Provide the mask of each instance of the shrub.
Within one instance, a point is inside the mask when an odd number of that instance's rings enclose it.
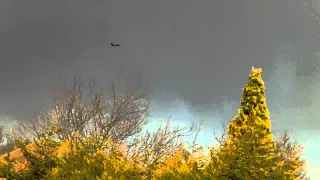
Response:
[[[9,179],[89,179],[124,179],[144,179],[149,180],[168,179],[184,179],[196,180],[200,179],[237,180],[282,179],[286,180],[297,179],[307,179],[304,169],[305,161],[300,158],[302,147],[295,143],[291,143],[287,133],[277,141],[273,138],[264,89],[264,83],[261,77],[261,69],[253,69],[248,79],[248,83],[244,88],[238,115],[234,117],[221,137],[214,137],[220,144],[211,148],[208,154],[203,154],[203,149],[195,143],[200,129],[198,129],[195,139],[189,148],[184,146],[185,142],[180,139],[193,130],[194,126],[170,129],[170,120],[164,128],[160,127],[155,133],[140,133],[148,107],[139,105],[136,97],[127,92],[117,100],[114,92],[111,100],[103,101],[101,94],[94,94],[91,103],[86,105],[81,102],[80,86],[75,86],[67,98],[56,103],[55,109],[44,113],[40,112],[28,126],[21,123],[19,134],[14,136],[18,149],[0,157],[0,176]]]

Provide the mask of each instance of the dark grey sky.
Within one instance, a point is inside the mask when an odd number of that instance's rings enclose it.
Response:
[[[224,99],[237,106],[240,99],[241,88],[246,82],[252,66],[264,68],[263,78],[268,81],[272,108],[277,109],[279,92],[288,96],[281,105],[293,109],[297,103],[288,103],[292,98],[284,91],[284,87],[292,87],[299,82],[312,83],[300,78],[303,73],[311,77],[314,69],[313,64],[317,61],[316,57],[319,29],[315,20],[311,15],[314,10],[300,0],[270,0],[266,1],[248,0],[134,0],[113,0],[109,1],[97,0],[57,0],[51,1],[35,0],[31,1],[17,0],[1,0],[0,5],[0,57],[1,61],[0,72],[0,113],[22,119],[31,115],[49,102],[51,94],[51,85],[70,80],[75,72],[79,72],[86,78],[96,77],[100,84],[107,85],[112,79],[119,78],[123,82],[129,82],[139,75],[144,85],[157,101],[166,92],[168,96],[182,99],[200,112],[212,111],[212,103],[220,104]],[[298,62],[301,55],[303,61],[291,67],[283,64],[281,72],[277,66],[283,62],[290,55],[289,62]],[[121,43],[121,48],[110,48],[109,42]],[[157,103],[164,109],[172,106],[165,103]],[[291,73],[290,82],[285,78]],[[227,117],[235,115],[235,110]],[[309,94],[314,90],[306,89]],[[276,85],[276,79],[282,86]],[[275,78],[277,74],[282,78]],[[288,86],[282,85],[289,82]]]

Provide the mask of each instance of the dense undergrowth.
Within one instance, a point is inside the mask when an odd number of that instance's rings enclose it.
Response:
[[[203,153],[203,147],[199,147],[194,141],[188,148],[181,139],[186,134],[195,130],[193,125],[189,128],[170,128],[170,120],[164,128],[160,128],[154,133],[140,133],[147,113],[147,109],[143,109],[140,103],[136,103],[137,98],[127,92],[117,100],[115,95],[103,104],[101,95],[94,94],[92,104],[86,105],[80,101],[80,89],[74,88],[66,99],[57,101],[55,109],[46,114],[40,113],[29,126],[20,123],[20,131],[13,132],[16,145],[21,149],[1,156],[0,176],[9,179],[58,179],[73,179],[90,180],[95,179],[102,180],[106,179],[125,180],[145,179],[192,180],[202,179],[223,180],[281,180],[306,179],[304,167],[305,161],[299,157],[302,150],[300,145],[291,142],[289,137],[286,133],[279,139],[274,139],[271,129],[271,123],[265,97],[264,84],[261,78],[261,70],[253,68],[247,84],[244,88],[238,115],[233,118],[222,137],[211,136],[220,143],[211,147],[208,153]],[[196,132],[199,133],[199,127]]]

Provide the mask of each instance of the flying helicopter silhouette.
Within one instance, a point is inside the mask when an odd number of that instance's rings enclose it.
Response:
[[[111,47],[120,47],[120,44],[116,44],[111,42],[111,44],[110,42]]]

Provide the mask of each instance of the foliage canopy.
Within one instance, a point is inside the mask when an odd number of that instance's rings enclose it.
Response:
[[[266,102],[264,82],[261,77],[262,69],[253,69],[244,88],[238,113],[231,121],[226,129],[226,133],[219,137],[214,137],[220,144],[211,148],[208,154],[203,153],[203,147],[198,146],[195,139],[190,148],[185,147],[181,138],[193,130],[195,126],[170,129],[170,120],[166,126],[152,134],[148,132],[141,134],[141,129],[145,123],[145,119],[148,113],[148,104],[141,104],[141,96],[134,96],[130,91],[126,91],[122,96],[116,97],[113,84],[111,98],[103,100],[101,92],[93,93],[95,88],[91,88],[91,102],[87,104],[81,101],[82,90],[80,85],[75,83],[74,87],[68,93],[64,93],[61,99],[56,101],[53,109],[38,114],[29,125],[21,124],[15,136],[15,143],[20,149],[7,154],[1,157],[0,176],[10,179],[122,179],[195,179],[244,180],[277,179],[282,180],[307,179],[304,167],[305,161],[299,157],[303,149],[300,145],[291,142],[287,132],[278,141],[273,138],[269,113]],[[196,138],[200,131],[200,127],[196,132]]]

